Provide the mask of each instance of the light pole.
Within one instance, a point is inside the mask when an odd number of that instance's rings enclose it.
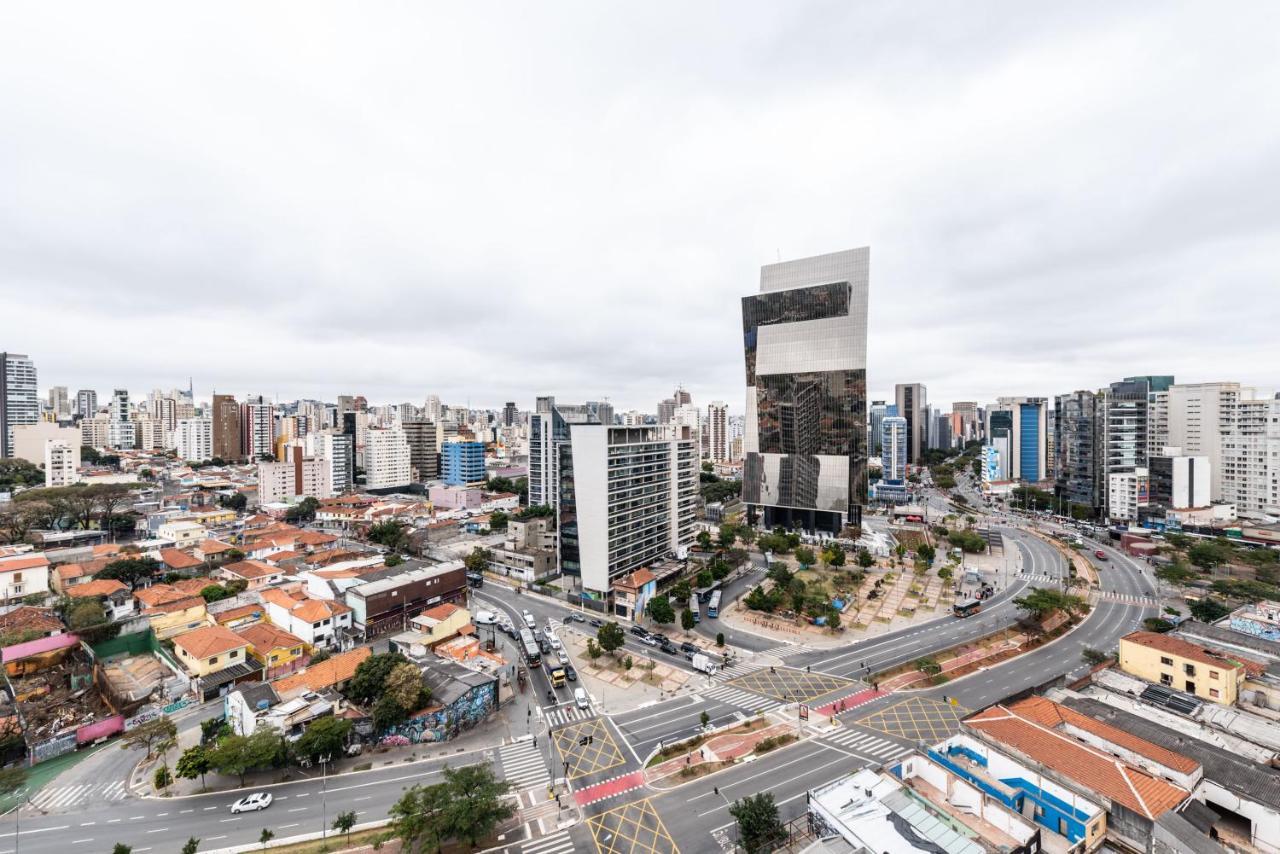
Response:
[[[327,765],[331,755],[326,754],[322,759],[322,839],[326,838],[327,832]]]

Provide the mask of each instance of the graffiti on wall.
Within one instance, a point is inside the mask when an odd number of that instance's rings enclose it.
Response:
[[[387,747],[409,743],[425,743],[446,741],[473,727],[485,719],[496,710],[496,697],[493,685],[483,685],[474,688],[447,706],[430,709],[387,730],[380,742]]]

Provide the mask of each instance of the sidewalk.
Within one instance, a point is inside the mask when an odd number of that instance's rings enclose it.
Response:
[[[646,782],[651,786],[674,777],[683,777],[690,779],[718,770],[754,753],[755,747],[766,738],[774,738],[797,734],[797,727],[789,723],[779,723],[749,732],[739,733],[727,732],[713,736],[694,750],[645,769]]]

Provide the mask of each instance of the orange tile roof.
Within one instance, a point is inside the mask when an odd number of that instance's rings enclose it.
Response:
[[[5,558],[0,558],[0,572],[16,571],[48,566],[49,560],[42,554]]]
[[[237,547],[214,539],[204,539],[197,548],[204,554],[216,554],[232,550]]]
[[[256,614],[262,616],[265,612],[262,606],[255,604],[248,604],[216,613],[214,617],[217,623],[221,624]]]
[[[993,706],[966,719],[964,725],[988,736],[999,745],[1005,745],[1030,759],[1076,782],[1083,788],[1099,794],[1153,820],[1177,806],[1190,795],[1187,791],[1131,766],[1108,754],[1084,744],[1067,734],[1059,732],[1035,719],[1044,712],[1032,709],[1019,712],[1020,703],[1009,707],[1002,705]]]
[[[56,617],[49,610],[30,606],[20,606],[10,611],[0,615],[0,631],[8,632],[25,631],[37,631],[45,633],[50,633],[62,631],[64,627],[61,621]]]
[[[257,560],[244,560],[222,566],[222,571],[236,575],[247,580],[261,578],[280,573],[279,569]]]
[[[422,612],[421,616],[431,619],[442,621],[447,619],[455,613],[460,610],[457,606],[449,603],[442,603]]]
[[[1191,660],[1208,666],[1229,669],[1238,669],[1244,666],[1239,662],[1222,654],[1216,653],[1202,645],[1165,634],[1146,631],[1135,631],[1121,638],[1122,642],[1126,641]]]
[[[360,663],[372,655],[372,650],[367,647],[360,647],[332,657],[318,664],[312,665],[302,671],[279,680],[273,684],[281,696],[299,690],[317,691],[338,685],[347,681],[353,676]]]
[[[189,554],[177,549],[168,548],[160,550],[161,558],[165,565],[172,569],[187,569],[202,566],[203,562]]]
[[[71,597],[88,597],[107,596],[120,591],[128,591],[129,587],[118,580],[112,579],[96,579],[78,585],[70,586],[65,593]]]
[[[312,623],[328,618],[334,617],[352,611],[349,607],[342,603],[335,601],[312,599],[308,599],[301,602],[294,607],[292,613],[296,618]]]
[[[84,566],[80,564],[73,563],[71,564],[64,564],[56,567],[55,572],[59,579],[66,580],[80,577],[86,574]]]
[[[92,554],[96,556],[112,556],[120,553],[124,548],[118,544],[99,544],[92,547]]]
[[[294,550],[288,550],[280,552],[276,552],[266,556],[265,560],[276,563],[305,557],[306,553]]]
[[[141,589],[134,592],[134,598],[148,607],[157,608],[175,603],[201,598],[168,584],[155,584],[148,588]]]
[[[183,592],[195,595],[199,595],[202,590],[209,586],[218,584],[218,582],[209,578],[201,577],[203,578],[195,578],[181,579],[174,582],[171,586]]]
[[[296,647],[304,643],[302,639],[270,623],[261,622],[237,629],[234,632],[251,644],[255,651],[263,652],[273,649]]]
[[[205,626],[173,637],[174,644],[183,648],[194,658],[203,659],[248,646],[248,642],[235,633],[222,626]]]
[[[633,572],[628,576],[621,577],[613,583],[613,586],[631,590],[638,590],[645,585],[655,580],[656,576],[649,570],[644,567]]]
[[[304,545],[311,546],[322,545],[336,542],[338,538],[336,536],[315,531],[303,531],[298,538],[298,542]]]

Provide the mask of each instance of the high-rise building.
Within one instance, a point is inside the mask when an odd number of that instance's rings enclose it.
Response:
[[[909,465],[919,466],[924,464],[924,454],[928,440],[928,414],[927,389],[923,384],[896,384],[895,389],[895,402],[898,415],[907,420],[907,452]]]
[[[67,386],[52,386],[49,390],[49,408],[55,420],[64,420],[69,418],[71,414],[71,405]]]
[[[882,481],[892,485],[901,485],[906,481],[908,473],[907,454],[907,441],[908,429],[906,419],[900,416],[886,416],[881,419],[882,434],[881,441]]]
[[[352,437],[344,433],[331,429],[309,434],[306,439],[308,453],[315,457],[330,460],[330,488],[333,494],[342,494],[354,488],[354,443]]]
[[[596,423],[594,414],[587,405],[558,404],[551,395],[536,398],[535,409],[530,418],[528,500],[530,505],[545,505],[554,507],[559,499],[558,451],[561,445],[570,439],[570,424]]]
[[[436,423],[418,419],[403,422],[401,428],[410,447],[410,458],[413,480],[417,482],[431,481],[439,478],[439,449]]]
[[[1107,510],[1109,519],[1117,521],[1137,522],[1140,510],[1149,506],[1149,473],[1146,467],[1137,467],[1131,470],[1116,472],[1109,475],[1107,481],[1108,487]]]
[[[729,450],[728,409],[727,404],[721,401],[714,401],[708,405],[707,414],[707,434],[710,459],[714,462],[728,462],[730,458]]]
[[[77,391],[74,414],[81,418],[92,418],[97,412],[98,406],[96,390],[86,389],[82,389]]]
[[[178,420],[173,437],[173,447],[179,459],[189,462],[203,462],[211,459],[215,455],[213,449],[213,420],[208,418],[188,418]]]
[[[425,413],[426,420],[436,423],[441,422],[443,415],[443,407],[440,397],[434,394],[427,397],[425,403]]]
[[[675,553],[695,541],[699,483],[699,453],[688,428],[664,429],[659,426],[631,427],[578,423],[567,425],[571,437],[559,446],[558,533],[562,573],[578,577],[583,595],[601,602],[607,599],[613,580]]]
[[[238,461],[244,457],[241,441],[240,418],[240,407],[234,396],[214,394],[212,398],[212,456],[228,461]]]
[[[1149,459],[1150,503],[1165,508],[1179,510],[1207,507],[1210,503],[1210,490],[1211,480],[1208,457],[1202,456],[1191,456],[1183,454],[1180,448],[1166,446]]]
[[[253,461],[266,456],[274,457],[275,451],[274,443],[276,426],[275,419],[275,407],[261,395],[248,396],[246,401],[240,404],[240,439],[242,455]]]
[[[980,439],[980,422],[977,403],[973,401],[953,401],[952,410],[953,433],[958,444],[962,447],[968,443]]]
[[[1168,445],[1181,448],[1187,455],[1207,457],[1209,464],[1212,501],[1227,501],[1223,485],[1224,469],[1224,439],[1232,432],[1239,402],[1243,399],[1254,399],[1256,394],[1253,388],[1242,388],[1238,382],[1211,382],[1205,383],[1172,385],[1168,391]]]
[[[1247,516],[1272,516],[1280,514],[1280,398],[1251,397],[1238,400],[1229,430],[1222,440],[1222,500],[1236,505],[1237,512]]]
[[[1055,397],[1054,442],[1056,460],[1054,466],[1055,492],[1060,499],[1091,508],[1096,513],[1103,505],[1100,451],[1102,432],[1100,421],[1098,394],[1082,390]]]
[[[607,401],[587,401],[585,405],[591,417],[591,423],[597,423],[609,425],[614,424],[614,410],[612,404]]]
[[[1141,376],[1126,378],[1122,381],[1113,383],[1100,393],[1102,409],[1101,425],[1103,430],[1101,449],[1102,482],[1108,485],[1107,496],[1114,492],[1110,487],[1112,475],[1132,472],[1139,468],[1146,469],[1150,445],[1149,426],[1153,395],[1167,391],[1173,380],[1172,376]],[[1128,490],[1132,487],[1134,479],[1123,480],[1117,495],[1125,502],[1128,513]],[[1134,516],[1117,516],[1116,518],[1130,519]],[[1110,515],[1110,504],[1106,507]]]
[[[366,473],[366,488],[370,490],[404,488],[412,482],[409,445],[402,430],[398,428],[372,428],[367,428],[364,452],[364,466]]]
[[[1038,397],[1001,397],[987,412],[987,430],[990,443],[995,444],[995,429],[1000,431],[1001,446],[1007,441],[1007,452],[1001,452],[1001,472],[1007,479],[1020,481],[1025,484],[1034,484],[1045,480],[1048,470],[1046,459],[1049,445],[1047,438],[1048,420],[1046,412],[1046,399]]]
[[[130,449],[135,447],[137,437],[135,424],[132,419],[132,413],[128,391],[124,389],[115,389],[109,407],[108,446],[113,449]]]
[[[444,444],[441,449],[440,458],[441,476],[445,483],[451,485],[478,485],[486,480],[484,457],[484,446],[483,442],[463,441],[452,441]]]
[[[287,502],[306,497],[324,499],[332,496],[331,481],[332,466],[331,461],[323,457],[306,456],[303,441],[297,440],[285,446],[282,462],[260,461],[258,465],[258,499],[260,504]]]
[[[13,457],[13,427],[23,424],[34,424],[40,420],[40,406],[37,385],[37,372],[33,361],[26,355],[0,351],[0,457]]]
[[[78,478],[77,470],[79,463],[80,447],[78,443],[74,445],[62,440],[52,440],[45,443],[43,464],[45,469],[45,487],[69,486],[77,482]]]
[[[661,425],[671,423],[675,411],[676,405],[674,398],[668,398],[659,402],[657,408],[657,423]]]
[[[870,249],[863,248],[763,266],[759,294],[742,298],[747,393],[742,497],[752,522],[836,533],[846,525],[859,524],[867,493],[866,331]]]
[[[509,427],[514,426],[517,422],[518,414],[515,402],[506,402],[503,409],[502,422],[503,426]]]
[[[886,406],[884,401],[872,401],[869,407],[869,430],[868,434],[870,445],[869,452],[872,457],[882,456],[882,420],[886,415]]]

